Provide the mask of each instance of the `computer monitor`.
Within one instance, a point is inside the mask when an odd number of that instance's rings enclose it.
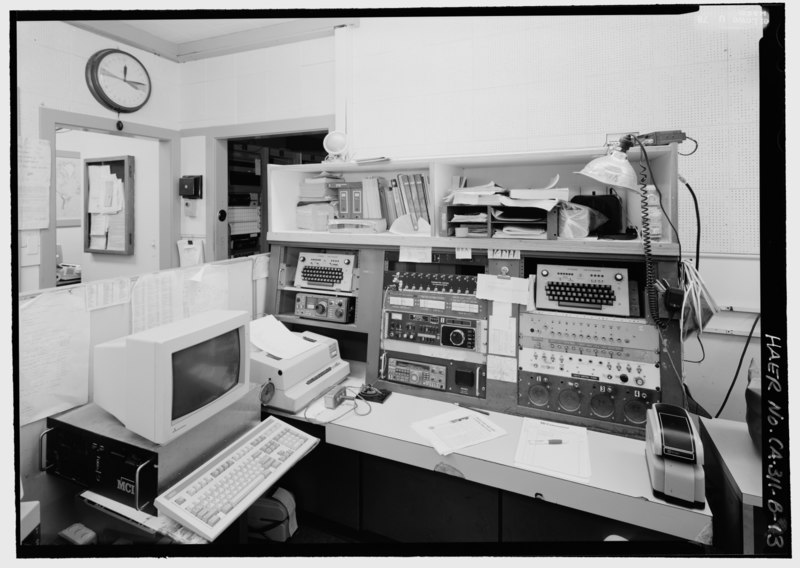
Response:
[[[114,416],[129,430],[156,444],[167,444],[239,399],[249,391],[249,314],[244,311],[213,310],[175,322],[156,327],[118,339],[97,345],[94,350],[93,401]]]

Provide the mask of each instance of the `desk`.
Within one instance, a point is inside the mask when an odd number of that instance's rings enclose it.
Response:
[[[741,550],[736,546],[735,551],[750,555],[756,553],[754,537],[757,511],[762,508],[762,476],[761,456],[750,438],[746,423],[721,419],[701,419],[701,434],[709,467],[719,467],[724,476],[723,493],[732,493],[741,510],[732,512],[719,512],[723,518],[732,519],[741,517]],[[720,500],[720,507],[730,504],[732,500],[723,494]]]
[[[367,416],[346,415],[325,426],[326,441],[330,444],[429,470],[448,472],[477,483],[638,526],[697,543],[711,544],[712,516],[708,504],[702,509],[690,509],[668,503],[653,496],[644,455],[645,441],[589,431],[591,478],[588,485],[515,467],[514,458],[523,421],[521,417],[492,412],[489,418],[507,432],[505,436],[460,450],[443,458],[410,427],[413,423],[454,409],[452,404],[397,393],[393,393],[383,404],[373,404],[371,412]]]

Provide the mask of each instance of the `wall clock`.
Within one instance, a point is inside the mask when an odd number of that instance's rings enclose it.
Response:
[[[121,113],[130,113],[139,110],[146,104],[150,97],[152,87],[150,77],[144,65],[134,56],[126,52],[116,49],[104,49],[93,54],[87,62],[85,73],[87,85],[93,96],[105,107],[113,111]]]

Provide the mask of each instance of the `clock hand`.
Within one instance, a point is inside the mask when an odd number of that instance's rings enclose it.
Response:
[[[104,69],[100,69],[100,74],[108,76],[124,82],[130,85],[134,86],[134,88],[140,89],[147,86],[144,83],[126,79],[112,73]],[[126,68],[125,69],[125,75],[126,73]]]

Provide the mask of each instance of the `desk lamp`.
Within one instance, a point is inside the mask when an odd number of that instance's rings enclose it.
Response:
[[[579,173],[607,185],[615,186],[639,192],[636,175],[632,166],[628,160],[627,152],[634,144],[633,134],[625,134],[618,142],[606,155],[594,159],[587,164]]]

